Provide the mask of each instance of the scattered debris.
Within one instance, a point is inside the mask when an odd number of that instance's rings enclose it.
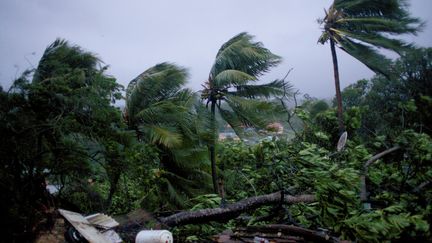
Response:
[[[79,242],[83,238],[91,243],[107,243],[105,242],[118,243],[123,241],[120,237],[113,229],[119,225],[116,221],[109,216],[99,213],[95,214],[85,217],[78,213],[61,209],[58,209],[59,213],[64,217],[71,227],[67,230],[66,235],[67,240],[74,242]]]
[[[261,243],[284,242],[289,243],[312,242],[340,242],[336,238],[329,236],[326,231],[315,231],[291,225],[278,225],[273,225],[253,226],[249,226],[246,228],[238,228],[233,232],[224,232],[214,238],[215,242],[226,243],[246,242],[255,243]]]
[[[97,227],[107,229],[111,229],[116,227],[119,226],[119,223],[117,222],[112,218],[111,217],[104,214],[97,213],[97,214],[90,215],[85,217],[91,224]]]

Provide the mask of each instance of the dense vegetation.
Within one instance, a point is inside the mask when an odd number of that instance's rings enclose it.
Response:
[[[280,57],[272,53],[247,33],[240,33],[221,46],[203,91],[198,94],[184,87],[188,77],[187,69],[171,63],[162,63],[148,69],[131,81],[125,90],[114,78],[106,74],[107,67],[93,54],[63,40],[57,40],[47,47],[37,67],[22,74],[8,90],[0,89],[0,157],[1,227],[7,234],[2,238],[8,242],[29,242],[42,230],[52,227],[56,209],[60,207],[88,214],[100,211],[122,216],[139,208],[151,212],[154,218],[141,223],[140,227],[153,227],[159,217],[183,210],[224,207],[246,198],[282,191],[282,195],[313,194],[315,199],[312,203],[266,205],[224,221],[171,227],[179,241],[201,242],[224,230],[247,225],[263,225],[273,223],[291,224],[311,229],[327,229],[332,236],[361,242],[406,241],[432,241],[432,73],[432,48],[414,48],[388,39],[382,40],[371,31],[370,35],[354,34],[347,35],[343,47],[353,38],[381,47],[390,46],[401,55],[369,80],[360,80],[341,91],[341,102],[335,99],[333,103],[305,96],[302,100],[285,79],[258,85],[250,84],[280,62]],[[399,33],[416,32],[417,28],[407,29],[409,24],[420,22],[403,11],[393,19],[367,18],[354,30],[375,27],[378,31],[388,25],[394,28],[405,18],[405,24]],[[228,124],[243,140],[217,142],[218,129]],[[344,6],[346,2],[361,3],[378,1],[335,1],[330,13],[342,17],[341,12],[357,10],[366,6]],[[341,132],[341,123],[349,138],[343,148],[336,148]],[[276,121],[286,125],[284,134],[277,133],[269,124]],[[122,98],[127,102],[123,110],[114,104]],[[391,12],[395,5],[378,5],[377,8],[389,8],[384,17]],[[341,40],[329,32],[333,45]],[[46,189],[47,184],[56,192],[50,194]],[[337,114],[342,104],[346,112]],[[251,143],[252,138],[259,138],[257,143]],[[396,5],[404,1],[388,1]]]

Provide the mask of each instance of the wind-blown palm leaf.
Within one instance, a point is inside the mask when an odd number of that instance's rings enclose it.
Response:
[[[251,81],[253,81],[257,80],[256,77],[250,75],[244,72],[237,70],[230,69],[222,71],[214,78],[214,86],[222,88],[226,87],[244,85]]]
[[[410,17],[409,13],[407,11],[408,6],[407,1],[403,0],[335,0],[333,4],[334,8],[338,10],[342,11],[347,15],[353,17],[358,17],[362,18],[367,17],[377,17],[389,19],[395,19],[399,20],[403,23],[416,24],[419,22],[419,19]],[[418,31],[418,29],[413,28],[410,33],[414,33]]]
[[[129,117],[134,118],[138,111],[154,103],[171,98],[175,95],[186,82],[187,74],[186,69],[177,66],[173,64],[165,63],[161,63],[147,70],[130,82],[126,90],[127,110]]]
[[[365,65],[374,72],[379,73],[385,76],[389,77],[388,68],[391,64],[391,60],[373,50],[373,48],[369,46],[359,43],[353,41],[349,39],[346,39],[339,42],[342,50],[353,56]]]
[[[182,113],[187,113],[188,110],[187,107],[175,104],[168,100],[164,100],[166,101],[161,101],[156,103],[149,107],[143,109],[138,113],[136,115],[137,122],[146,124],[144,123],[166,122],[175,123],[177,118],[183,119],[183,117],[177,116]]]
[[[395,34],[404,34],[408,32],[415,34],[417,33],[418,29],[409,25],[411,23],[405,21],[408,25],[407,27],[401,26],[401,20],[396,20],[383,18],[371,17],[364,17],[360,18],[344,18],[336,20],[336,23],[342,26],[346,23],[349,24],[351,29],[358,31],[363,31],[367,32],[368,30],[372,29],[376,32],[378,31],[382,33]]]
[[[242,97],[230,95],[226,95],[226,102],[232,110],[236,113],[238,118],[242,123],[242,125],[249,127],[253,127],[262,128],[266,126],[270,122],[267,118],[266,114],[274,108],[273,103],[264,101],[246,99]]]
[[[178,91],[185,83],[188,75],[186,69],[175,65],[170,63],[163,63],[155,65],[154,67],[148,69],[133,80],[130,83],[127,89],[127,97],[134,91],[143,93],[147,94],[145,98],[150,100],[160,98],[158,99],[169,97],[174,93]]]
[[[152,126],[143,126],[140,130],[147,134],[148,134],[150,142],[157,144],[162,144],[168,148],[172,148],[180,146],[182,143],[182,138],[181,133],[180,135],[175,127],[173,127],[162,125],[154,125]]]
[[[283,91],[285,84],[286,86],[285,81],[281,80],[276,80],[274,81],[266,84],[260,85],[240,85],[236,86],[237,90],[234,92],[227,92],[230,94],[234,94],[235,92],[235,95],[252,99],[259,98],[270,98],[279,95],[281,95],[285,92]]]
[[[175,161],[180,161],[181,163],[178,163],[177,166],[187,169],[196,169],[198,164],[198,167],[202,169],[206,169],[208,168],[207,159],[207,151],[206,147],[200,145],[194,144],[187,144],[183,143],[184,147],[189,148],[187,149],[179,149],[173,150],[173,157],[176,158]],[[200,163],[196,164],[191,161],[200,161]],[[183,160],[187,163],[182,163]]]
[[[189,89],[184,88],[176,92],[171,98],[167,99],[172,102],[178,106],[186,107],[190,108],[197,104],[198,97],[196,93]]]
[[[219,107],[218,111],[219,111],[220,114],[224,121],[228,123],[234,131],[238,137],[243,138],[245,134],[243,126],[244,123],[242,121],[237,115],[234,111],[229,110]]]
[[[276,65],[280,62],[280,57],[272,53],[267,49],[263,47],[262,43],[251,41],[254,37],[244,32],[232,38],[221,47],[216,56],[216,59],[210,73],[213,79],[222,71],[230,69],[242,71],[252,76],[257,76],[267,71],[272,67]]]
[[[176,186],[175,182],[171,182],[173,179],[166,173],[165,173],[162,178],[159,179],[158,185],[159,191],[157,197],[163,198],[167,201],[163,202],[165,203],[169,202],[174,205],[174,208],[168,207],[168,209],[172,209],[181,208],[187,207],[187,199],[179,189],[174,186]],[[168,205],[164,205],[165,207]]]

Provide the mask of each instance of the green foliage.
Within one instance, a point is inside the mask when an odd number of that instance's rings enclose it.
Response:
[[[319,112],[312,118],[307,110],[307,106],[304,108],[297,108],[296,114],[304,123],[302,134],[295,140],[305,140],[319,145],[330,150],[335,149],[339,138],[337,111],[334,109],[329,109]],[[362,109],[358,107],[350,107],[345,112],[343,116],[346,131],[350,134],[355,134],[361,126],[362,116]]]
[[[194,206],[191,209],[192,211],[197,210],[209,208],[215,208],[219,207],[221,202],[221,198],[216,194],[205,194],[192,199],[191,200]]]
[[[218,161],[221,161],[220,167],[224,169],[222,174],[225,182],[225,191],[229,198],[237,201],[247,197],[265,194],[284,189],[284,182],[294,175],[297,168],[293,163],[288,163],[291,155],[290,150],[284,147],[284,143],[272,141],[264,140],[251,148],[242,143],[223,143],[220,148]]]
[[[342,236],[346,238],[358,239],[362,242],[378,242],[389,241],[399,239],[404,232],[414,239],[423,233],[429,231],[429,225],[423,218],[421,215],[411,215],[405,211],[404,207],[399,205],[395,205],[382,209],[367,213],[358,213],[343,222],[348,231]]]
[[[99,60],[92,54],[61,40],[57,40],[47,47],[30,81],[31,71],[25,72],[12,86],[8,92],[2,91],[0,95],[1,145],[0,155],[1,165],[1,190],[4,197],[2,207],[3,222],[9,222],[2,228],[11,233],[8,236],[19,241],[29,241],[34,233],[41,229],[51,216],[49,208],[53,206],[53,198],[45,191],[46,179],[62,188],[67,182],[71,188],[85,188],[85,179],[90,177],[94,160],[92,156],[93,146],[103,148],[105,139],[110,139],[112,132],[121,128],[120,110],[112,106],[112,102],[119,98],[122,87],[104,73],[106,68],[99,67]],[[81,193],[70,196],[79,201],[86,197]]]
[[[393,74],[390,80],[378,75],[370,80],[361,80],[354,84],[345,88],[342,94],[344,103],[347,109],[357,106],[360,110],[361,116],[361,124],[357,134],[360,137],[365,141],[372,140],[377,136],[385,136],[393,139],[399,135],[402,131],[408,128],[414,129],[418,132],[424,132],[430,135],[431,128],[429,124],[431,119],[430,114],[431,107],[430,97],[432,96],[431,83],[432,77],[430,77],[432,64],[431,49],[419,49],[405,54],[395,62],[392,71]]]
[[[352,210],[359,208],[360,202],[358,198],[359,172],[348,165],[343,161],[336,164],[328,157],[323,155],[329,153],[313,145],[305,144],[306,148],[299,152],[307,166],[299,172],[298,176],[302,178],[303,183],[309,183],[313,187],[318,199],[320,209],[319,218],[319,224],[331,228],[336,232],[340,232],[342,226],[340,222],[345,219]],[[304,181],[308,180],[309,182]]]
[[[382,138],[377,138],[378,147],[366,147],[355,141],[349,141],[344,151],[335,154],[320,145],[308,143],[287,143],[279,141],[264,141],[256,145],[248,146],[241,143],[225,143],[220,148],[220,160],[223,165],[228,199],[238,200],[248,197],[283,190],[290,194],[314,193],[317,197],[317,202],[309,204],[298,204],[287,207],[280,217],[266,217],[276,212],[277,208],[263,208],[254,212],[247,221],[250,224],[260,224],[286,222],[302,225],[313,229],[317,227],[326,228],[345,239],[356,240],[363,242],[377,242],[393,240],[422,239],[430,239],[430,212],[431,193],[427,186],[431,179],[430,155],[431,141],[428,135],[408,130],[393,141],[403,147],[403,151],[389,155],[369,168],[369,180],[368,187],[373,208],[369,210],[363,209],[359,197],[360,175],[363,164],[373,155],[382,149]],[[242,221],[233,221],[237,225],[242,225]],[[271,221],[260,221],[261,217]]]

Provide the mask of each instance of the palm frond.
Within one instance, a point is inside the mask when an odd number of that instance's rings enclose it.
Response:
[[[355,42],[347,38],[345,38],[339,42],[341,49],[357,59],[365,65],[374,72],[379,73],[387,77],[390,75],[390,70],[391,60],[380,54],[371,47],[361,43]]]
[[[268,71],[272,67],[276,65],[281,61],[280,57],[272,53],[267,49],[263,47],[262,43],[258,42],[253,42],[253,36],[246,33],[240,33],[224,44],[220,49],[217,55],[210,74],[212,78],[216,77],[222,71],[230,69],[237,70],[247,73],[247,74],[255,77]]]
[[[360,31],[368,33],[375,32],[379,32],[393,34],[404,34],[408,33],[413,34],[417,34],[420,29],[409,21],[397,19],[393,19],[374,17],[359,17],[355,18],[347,17],[336,20],[336,27],[339,29],[345,29],[348,31]]]
[[[336,10],[342,11],[346,14],[354,17],[373,16],[389,18],[406,18],[410,19],[409,14],[406,10],[408,6],[407,1],[403,0],[384,0],[386,1],[378,0],[335,0],[333,5]],[[416,20],[413,18],[414,24]]]
[[[185,114],[187,112],[187,108],[183,106],[180,106],[168,101],[160,101],[160,102],[153,104],[150,106],[141,110],[136,114],[135,118],[137,122],[150,124],[151,123],[163,123],[172,121],[174,123],[177,118],[182,118]]]
[[[380,34],[372,33],[353,32],[349,31],[337,30],[335,29],[334,31],[341,35],[341,39],[348,37],[352,39],[355,39],[364,43],[375,46],[381,48],[387,49],[395,52],[399,54],[403,52],[413,48],[412,44],[408,44],[401,40],[388,38]]]
[[[147,70],[130,82],[126,90],[126,106],[130,122],[133,122],[139,111],[155,103],[174,97],[185,83],[188,75],[186,69],[177,66],[169,63],[161,63]]]
[[[181,67],[168,63],[162,63],[148,69],[133,80],[129,84],[126,91],[126,95],[127,99],[131,99],[132,95],[136,94],[145,100],[144,105],[153,101],[159,101],[170,97],[178,91],[185,83],[188,75],[187,70]]]
[[[272,102],[265,101],[261,100],[254,100],[246,99],[242,97],[230,95],[227,95],[225,100],[229,106],[232,110],[232,111],[236,113],[239,120],[243,126],[248,126],[262,128],[268,124],[269,120],[267,115],[274,111],[274,106]]]
[[[229,92],[229,95],[230,94],[251,99],[260,98],[270,98],[278,95],[282,95],[284,93],[284,89],[286,85],[285,81],[281,80],[276,80],[274,81],[266,84],[260,85],[240,85],[236,86],[237,90],[235,91]]]
[[[202,146],[184,146],[184,143],[181,148],[173,150],[172,152],[174,159],[174,160],[178,167],[180,167],[187,170],[191,170],[197,168],[199,168],[204,169],[208,167],[208,163],[206,163],[208,158],[208,152],[206,147]]]
[[[245,137],[244,136],[243,122],[242,122],[234,111],[230,111],[230,110],[219,107],[219,112],[224,121],[225,121],[229,124],[236,134],[238,136],[241,138]]]
[[[164,198],[168,201],[163,203],[165,203],[169,202],[170,204],[174,204],[176,209],[177,208],[183,208],[187,206],[186,201],[187,203],[187,198],[180,192],[178,188],[176,188],[176,184],[170,181],[171,178],[167,177],[169,178],[161,178],[159,183],[159,190],[161,195],[157,195],[160,197]],[[165,197],[163,197],[163,194],[165,194]]]
[[[229,70],[224,70],[219,73],[214,79],[213,82],[214,82],[214,86],[220,88],[220,89],[224,88],[228,88],[232,86],[244,85],[251,81],[255,81],[258,79],[257,78],[246,73],[238,70],[228,69]]]
[[[143,127],[142,128],[141,130],[148,134],[149,138],[152,143],[165,145],[165,147],[172,148],[180,146],[182,143],[182,135],[177,132],[175,128],[176,127],[171,127],[163,125],[153,125],[149,126]]]
[[[196,93],[189,89],[184,88],[179,90],[171,97],[168,100],[179,106],[185,107],[189,109],[190,108],[194,106],[198,100],[198,97]]]

